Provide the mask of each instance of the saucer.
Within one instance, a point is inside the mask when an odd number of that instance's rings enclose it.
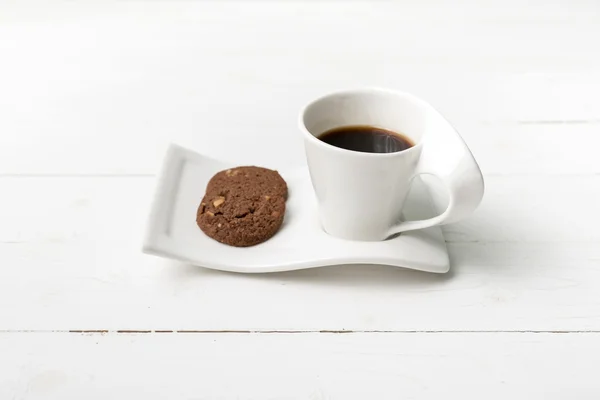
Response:
[[[167,152],[159,178],[150,214],[143,246],[144,253],[182,261],[207,268],[244,273],[261,273],[294,270],[344,264],[380,264],[443,274],[449,270],[449,261],[446,246],[441,228],[434,227],[416,231],[410,231],[382,242],[364,242],[344,240],[329,235],[321,229],[317,213],[317,205],[307,167],[279,172],[288,184],[289,192],[283,225],[277,234],[266,242],[251,247],[239,248],[222,244],[206,236],[198,227],[195,220],[197,208],[203,196],[207,182],[217,172],[237,165],[216,160],[172,144]],[[433,216],[437,214],[428,189],[419,179],[415,179],[404,209],[404,218],[410,220]]]

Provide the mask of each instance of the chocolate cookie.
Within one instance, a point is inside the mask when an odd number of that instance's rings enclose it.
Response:
[[[198,209],[196,221],[201,230],[208,236],[222,243],[239,247],[245,247],[255,245],[265,241],[272,237],[281,226],[285,212],[285,199],[281,196],[274,196],[259,193],[256,187],[252,187],[240,190],[229,190],[213,186],[213,190],[205,195]]]
[[[248,192],[249,189],[254,193],[258,193],[270,196],[280,196],[286,199],[288,192],[286,183],[277,171],[255,166],[243,166],[225,170],[217,173],[207,184],[206,193],[227,192],[231,191],[240,192]]]

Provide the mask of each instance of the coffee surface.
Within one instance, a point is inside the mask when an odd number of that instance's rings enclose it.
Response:
[[[405,150],[414,146],[414,144],[410,139],[399,133],[380,128],[369,126],[344,126],[327,131],[318,136],[318,139],[333,146],[348,150],[371,153],[391,153]]]

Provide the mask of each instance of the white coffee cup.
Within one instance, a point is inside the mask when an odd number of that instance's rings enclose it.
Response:
[[[477,164],[465,143],[451,125],[429,104],[407,93],[375,88],[366,88],[332,93],[310,103],[301,111],[299,124],[304,137],[308,165],[319,208],[319,216],[323,229],[331,235],[345,239],[367,241],[379,241],[401,232],[455,222],[471,214],[481,202],[484,190],[483,177]],[[409,149],[392,153],[368,153],[342,149],[318,140],[319,135],[334,128],[360,125],[378,127],[402,134],[412,140],[415,145]],[[449,205],[443,213],[433,218],[415,221],[401,221],[401,212],[413,178],[421,174],[433,174],[441,179],[449,193]]]

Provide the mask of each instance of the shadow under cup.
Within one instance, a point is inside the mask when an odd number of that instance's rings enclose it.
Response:
[[[427,108],[422,106],[421,101],[411,95],[376,89],[365,89],[336,93],[317,99],[305,108],[300,117],[300,127],[304,135],[307,161],[313,185],[318,201],[320,218],[323,229],[331,235],[351,240],[372,241],[385,240],[389,235],[389,229],[399,221],[404,203],[421,154],[421,143],[426,127]],[[318,139],[320,135],[332,129],[349,126],[370,126],[402,134],[413,142],[414,146],[402,151],[390,153],[371,153],[348,150],[328,144]]]

